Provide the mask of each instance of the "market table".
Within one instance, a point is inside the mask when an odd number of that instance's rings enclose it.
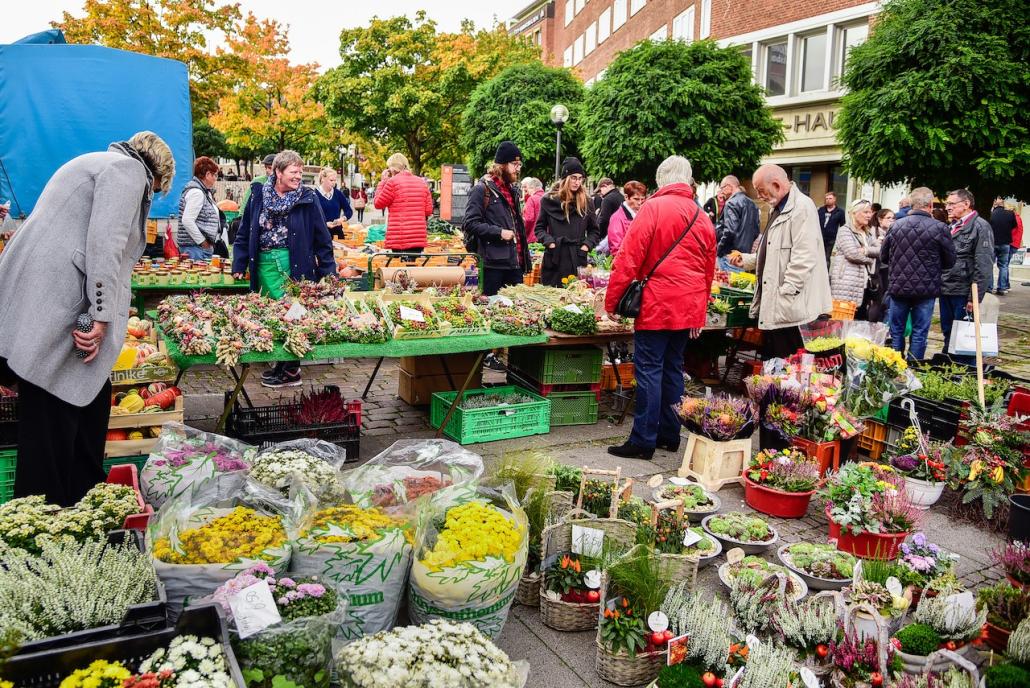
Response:
[[[168,285],[141,285],[134,280],[131,285],[131,290],[133,295],[132,302],[141,318],[145,310],[145,297],[150,296],[164,296],[178,294],[186,294],[201,291],[245,292],[250,290],[250,280],[238,280],[232,285],[227,284],[211,285],[196,284],[190,285],[186,284]]]
[[[417,356],[442,356],[461,353],[478,352],[477,359],[462,384],[457,395],[437,433],[438,438],[449,421],[453,411],[463,398],[486,352],[494,349],[543,344],[549,340],[546,335],[524,337],[490,333],[484,335],[419,339],[391,340],[381,344],[367,344],[345,343],[315,346],[303,357],[298,357],[285,350],[278,342],[270,353],[252,352],[241,355],[238,366],[228,368],[236,384],[227,399],[216,430],[223,433],[230,412],[242,392],[248,406],[253,406],[243,387],[252,364],[285,361],[328,361],[350,358],[379,358],[362,398],[365,397],[384,359]],[[169,338],[159,326],[158,332],[166,343],[169,357],[180,368],[179,379],[186,369],[198,365],[216,365],[215,353],[199,356],[190,356],[183,353],[174,339]]]

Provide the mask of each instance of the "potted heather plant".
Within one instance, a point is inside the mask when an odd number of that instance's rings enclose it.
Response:
[[[1007,579],[1015,588],[1030,588],[1030,545],[1017,540],[1013,542],[1008,542],[1002,547],[993,551],[992,556],[996,564],[1004,569]]]
[[[756,410],[754,405],[746,399],[735,398],[725,394],[717,394],[705,397],[684,397],[678,408],[678,414],[683,425],[691,432],[718,442],[730,441],[750,437],[756,421]]]
[[[1003,580],[993,586],[981,588],[977,591],[977,602],[978,608],[985,610],[987,614],[983,637],[988,646],[997,652],[1004,652],[1010,635],[1021,622],[1030,616],[1030,591],[1014,587]]]
[[[892,560],[897,557],[900,545],[918,524],[922,513],[909,504],[903,478],[888,466],[868,463],[848,463],[828,479],[821,493],[826,501],[830,538],[836,540],[838,548],[862,558]]]
[[[767,448],[756,453],[743,474],[746,504],[755,510],[770,515],[785,518],[802,518],[807,512],[809,503],[819,483],[820,466],[803,453],[795,449],[772,450]]]
[[[930,657],[939,649],[949,650],[963,657],[969,656],[974,650],[969,643],[979,637],[987,618],[987,609],[977,609],[972,595],[956,585],[943,590],[940,596],[922,598],[912,617],[912,623],[899,630],[896,634],[898,653],[907,673],[921,673],[927,670],[942,671],[950,665],[950,661],[940,656]]]
[[[903,477],[908,497],[913,506],[923,510],[927,509],[938,501],[944,489],[947,478],[946,453],[951,450],[950,444],[931,442],[926,436],[919,441],[917,436],[917,445],[913,451],[894,456],[891,460],[891,466]],[[906,438],[910,430],[913,435],[918,435],[913,427],[906,430]]]

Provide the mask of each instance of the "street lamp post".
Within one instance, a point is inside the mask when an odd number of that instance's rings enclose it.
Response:
[[[555,180],[559,178],[560,174],[561,154],[561,135],[562,129],[565,123],[569,118],[569,111],[563,104],[557,104],[552,107],[550,114],[551,121],[555,124],[556,128]]]

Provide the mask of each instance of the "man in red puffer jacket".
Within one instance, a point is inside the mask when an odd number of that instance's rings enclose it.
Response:
[[[636,386],[635,417],[632,431],[626,444],[607,448],[609,453],[619,457],[651,459],[656,448],[674,452],[679,448],[680,424],[674,408],[684,394],[683,363],[687,339],[697,338],[706,321],[708,301],[715,271],[716,249],[715,231],[710,219],[696,202],[690,183],[692,171],[689,161],[681,156],[672,156],[661,163],[655,173],[659,190],[642,205],[622,241],[607,290],[605,307],[613,313],[631,281],[649,279],[644,289],[639,317],[635,319],[634,356]]]
[[[384,173],[384,180],[380,185],[374,197],[374,207],[381,210],[388,210],[385,240],[385,247],[396,253],[421,253],[427,244],[427,218],[433,213],[433,199],[428,187],[422,179],[413,175],[409,169],[408,161],[403,154],[395,153],[387,160],[387,169]]]

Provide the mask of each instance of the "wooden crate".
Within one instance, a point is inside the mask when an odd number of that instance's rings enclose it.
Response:
[[[751,453],[751,438],[746,439],[718,442],[696,434],[689,433],[682,464],[678,472],[679,477],[693,478],[708,490],[717,491],[727,484],[733,483],[742,484],[741,475]]]
[[[148,428],[152,426],[159,426],[169,422],[177,422],[182,423],[184,419],[184,413],[183,396],[178,396],[175,401],[175,406],[171,409],[157,413],[143,413],[127,415],[111,415],[109,423],[109,429],[127,429]]]
[[[106,441],[105,445],[105,457],[124,457],[144,455],[149,455],[156,445],[158,438],[144,438],[146,439],[132,440]]]

